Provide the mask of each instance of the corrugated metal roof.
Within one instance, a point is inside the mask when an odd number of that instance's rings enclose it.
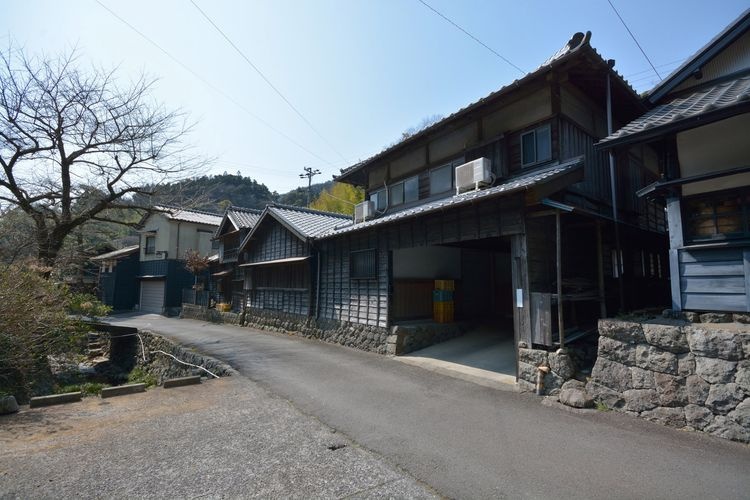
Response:
[[[546,168],[527,173],[508,179],[503,183],[493,187],[477,191],[473,191],[450,197],[404,210],[372,220],[342,227],[335,228],[320,236],[321,239],[332,237],[351,232],[362,230],[412,217],[448,209],[488,198],[505,195],[523,190],[529,189],[535,186],[552,180],[583,166],[583,157],[578,157],[572,160]]]
[[[678,127],[681,122],[686,122],[706,114],[730,109],[736,106],[750,106],[750,75],[735,79],[722,82],[704,88],[684,97],[675,99],[668,103],[658,106],[600,141],[597,145],[613,145],[617,143],[629,142],[643,134],[655,134],[662,128]]]
[[[154,210],[155,210],[161,213],[167,218],[171,220],[183,221],[214,226],[219,226],[223,217],[214,213],[202,211],[185,209],[184,208],[167,206],[154,206]]]
[[[126,256],[136,252],[139,250],[139,245],[134,245],[102,254],[93,257],[89,260],[103,260],[114,259],[122,256]]]
[[[619,81],[633,97],[634,101],[640,101],[638,94],[617,71],[609,67],[607,63],[590,44],[591,32],[584,34],[579,32],[574,34],[566,44],[536,69],[509,84],[462,108],[434,124],[370,157],[342,170],[339,176],[334,176],[334,179],[338,179],[363,168],[407,144],[415,142],[421,138],[445,126],[451,121],[469,113],[475,109],[494,99],[498,98],[538,77],[574,55],[584,48],[588,48],[588,52],[597,58],[611,73],[614,77],[614,81]]]
[[[301,235],[307,238],[314,238],[329,231],[343,222],[353,219],[350,216],[327,212],[318,211],[306,208],[282,205],[268,205],[267,210],[285,221]]]

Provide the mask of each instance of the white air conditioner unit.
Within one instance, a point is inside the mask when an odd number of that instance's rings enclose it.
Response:
[[[363,222],[372,218],[375,216],[375,207],[374,202],[369,200],[358,204],[355,207],[355,213],[354,220],[355,224],[358,223]]]
[[[493,175],[491,169],[491,160],[487,158],[478,158],[455,168],[455,181],[457,195],[464,191],[471,190],[478,190],[481,186],[485,186],[491,184],[493,180]]]

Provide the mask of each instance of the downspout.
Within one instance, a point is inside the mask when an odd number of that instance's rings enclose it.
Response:
[[[318,248],[316,252],[317,256],[316,279],[316,285],[315,308],[315,319],[318,320],[319,318],[319,310],[320,296],[321,282],[320,278],[321,274],[321,268],[320,264],[321,260],[320,255],[320,251]]]
[[[176,251],[175,258],[179,260],[180,250],[180,232],[181,222],[178,222],[177,227],[177,232]]]
[[[613,217],[615,233],[615,243],[616,253],[615,264],[618,270],[618,284],[619,292],[620,312],[625,310],[624,284],[623,279],[624,269],[621,244],[620,239],[620,230],[616,184],[616,170],[614,150],[610,149],[608,153],[612,203]],[[608,60],[608,64],[609,68],[606,77],[606,89],[607,133],[609,137],[613,132],[612,104],[611,87],[611,68],[614,66],[615,60]]]

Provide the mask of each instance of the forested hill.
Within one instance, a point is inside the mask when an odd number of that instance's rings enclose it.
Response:
[[[164,203],[221,213],[229,205],[261,209],[271,202],[302,206],[307,205],[307,188],[300,188],[281,194],[269,190],[267,186],[249,177],[225,173],[225,174],[205,176],[168,184],[157,188],[160,194],[150,201],[154,204]],[[325,183],[312,184],[311,197],[315,199],[323,189],[329,188],[334,182],[330,181]]]

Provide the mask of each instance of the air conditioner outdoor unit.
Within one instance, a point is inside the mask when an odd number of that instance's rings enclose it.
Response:
[[[491,185],[493,176],[491,169],[491,160],[487,158],[478,158],[455,168],[455,176],[456,194],[469,190],[477,190],[482,186]]]
[[[358,223],[363,222],[372,218],[375,216],[375,206],[373,201],[368,200],[358,204],[355,207],[355,215],[354,220],[355,224]]]

